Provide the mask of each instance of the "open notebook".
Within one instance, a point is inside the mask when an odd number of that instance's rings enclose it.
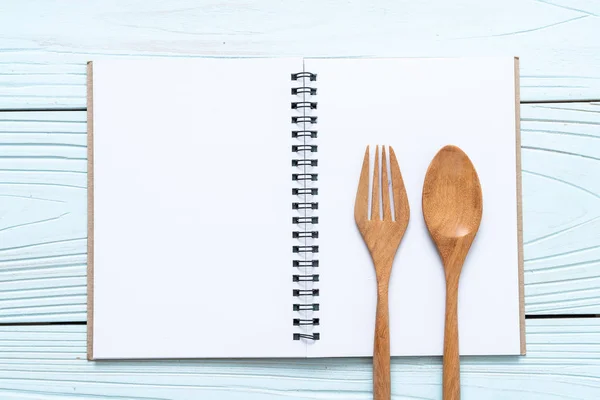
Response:
[[[372,355],[376,294],[374,267],[353,219],[354,200],[366,145],[383,144],[394,146],[409,197],[412,217],[394,263],[390,287],[391,354],[395,356],[442,355],[445,289],[443,269],[421,215],[422,186],[427,167],[438,150],[446,144],[458,145],[469,155],[478,172],[483,190],[484,208],[481,227],[462,271],[459,293],[460,354],[468,355],[517,355],[524,352],[519,187],[518,66],[515,58],[459,59],[165,59],[94,61],[88,69],[89,189],[89,358],[94,359],[251,357],[348,357]]]

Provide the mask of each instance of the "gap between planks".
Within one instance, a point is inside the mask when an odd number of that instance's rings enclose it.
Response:
[[[0,113],[3,112],[55,112],[59,111],[66,112],[80,111],[85,112],[87,111],[87,107],[61,108],[62,107],[54,108],[50,108],[46,107],[44,108],[6,108],[4,109],[0,108]],[[551,104],[574,103],[587,103],[600,102],[600,98],[598,99],[587,99],[565,100],[522,100],[519,104]]]
[[[86,321],[59,321],[55,322],[26,322],[4,323],[0,323],[0,327],[13,327],[36,326],[66,326],[87,325]],[[600,318],[600,314],[550,314],[546,315],[527,315],[524,317],[528,320],[541,319],[587,319]]]
[[[533,315],[526,315],[525,318],[530,320],[537,319],[567,319],[576,318],[580,319],[589,318],[600,318],[600,314],[549,314],[539,315],[535,314]]]
[[[1,109],[0,107],[0,112],[52,112],[63,111],[61,112],[68,111],[66,112],[80,111],[84,112],[88,110],[86,107],[78,107],[74,108],[11,108]]]

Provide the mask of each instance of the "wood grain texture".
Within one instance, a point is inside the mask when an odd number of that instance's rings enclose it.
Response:
[[[307,56],[328,57],[393,56],[416,57],[477,55],[482,56],[508,55],[521,57],[522,99],[530,100],[600,99],[600,40],[600,14],[598,3],[593,0],[547,0],[482,2],[477,0],[459,0],[443,4],[439,0],[411,1],[382,0],[375,3],[352,0],[312,0],[293,5],[274,0],[233,0],[225,2],[201,2],[186,0],[165,3],[159,0],[103,2],[102,7],[90,2],[63,1],[59,7],[52,3],[5,1],[0,7],[0,108],[61,107],[85,107],[85,63],[92,59],[111,57],[252,56]]]
[[[301,399],[306,400],[371,399],[371,359],[273,360],[218,360],[188,361],[86,362],[86,339],[85,326],[40,326],[36,327],[0,327],[0,397],[4,400],[64,400],[68,399],[87,400],[95,399],[162,400],[218,399],[227,400],[280,400]],[[571,320],[529,320],[527,327],[528,355],[524,357],[464,357],[462,364],[462,395],[466,399],[579,400],[590,400],[600,398],[600,319]],[[441,358],[394,358],[392,362],[393,399],[440,400],[441,392]]]
[[[377,145],[375,151],[371,196],[371,212],[369,216],[369,146],[367,146],[363,161],[355,200],[354,215],[356,224],[367,247],[371,256],[375,270],[377,289],[377,299],[374,340],[373,365],[373,400],[389,400],[391,391],[390,384],[390,350],[389,305],[388,301],[389,283],[394,259],[409,222],[410,212],[407,195],[400,169],[393,148],[389,145],[390,171],[388,180],[388,166],[385,146],[382,146],[381,157],[381,168],[379,161],[379,146]],[[380,202],[383,209],[380,211]],[[392,202],[394,213],[392,214]],[[391,192],[389,186],[391,182]]]
[[[86,112],[0,112],[0,322],[86,321]],[[525,263],[525,304],[527,314],[600,313],[600,180],[600,103],[523,105],[521,110]]]
[[[521,115],[522,127],[522,160],[526,312],[530,314],[577,313],[600,314],[600,180],[600,103],[572,103],[523,106]]]
[[[86,135],[85,112],[61,112],[19,113],[1,112],[0,117],[0,322],[71,321],[85,321],[86,287]]]
[[[445,271],[446,289],[446,302],[444,332],[443,371],[443,400],[460,400],[460,368],[458,314],[458,291],[460,277],[464,263],[480,225],[483,211],[483,196],[478,174],[469,158],[462,149],[452,145],[447,145],[438,152],[431,162],[426,173],[422,193],[423,215],[427,228],[438,251]]]

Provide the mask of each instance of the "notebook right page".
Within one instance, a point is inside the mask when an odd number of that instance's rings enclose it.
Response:
[[[448,144],[457,145],[467,153],[478,172],[483,192],[483,214],[481,226],[463,268],[459,291],[459,327],[460,353],[464,355],[518,355],[521,351],[517,179],[516,78],[514,57],[478,59],[405,59],[305,60],[305,70],[317,74],[319,187],[320,326],[321,340],[309,347],[309,357],[372,356],[376,301],[376,285],[374,269],[368,252],[354,222],[353,211],[357,185],[366,146],[371,144],[372,162],[375,144],[392,145],[397,155],[410,203],[410,219],[408,228],[395,259],[390,286],[390,334],[392,355],[441,355],[443,351],[445,284],[442,264],[423,220],[421,202],[423,182],[429,164],[439,149]]]

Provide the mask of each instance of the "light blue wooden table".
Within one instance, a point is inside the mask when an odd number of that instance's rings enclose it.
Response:
[[[596,0],[506,0],[349,1],[335,0],[305,1],[249,0],[211,1],[16,1],[0,1],[0,399],[146,399],[320,399],[371,399],[371,368],[369,359],[299,361],[281,360],[130,362],[86,362],[86,162],[85,61],[102,57],[331,56],[409,56],[518,55],[521,59],[523,189],[524,193],[525,281],[528,356],[521,358],[464,358],[462,366],[463,399],[600,399],[600,254],[600,2]],[[393,399],[441,399],[441,358],[404,358],[392,360]],[[441,105],[432,98],[432,114]]]

